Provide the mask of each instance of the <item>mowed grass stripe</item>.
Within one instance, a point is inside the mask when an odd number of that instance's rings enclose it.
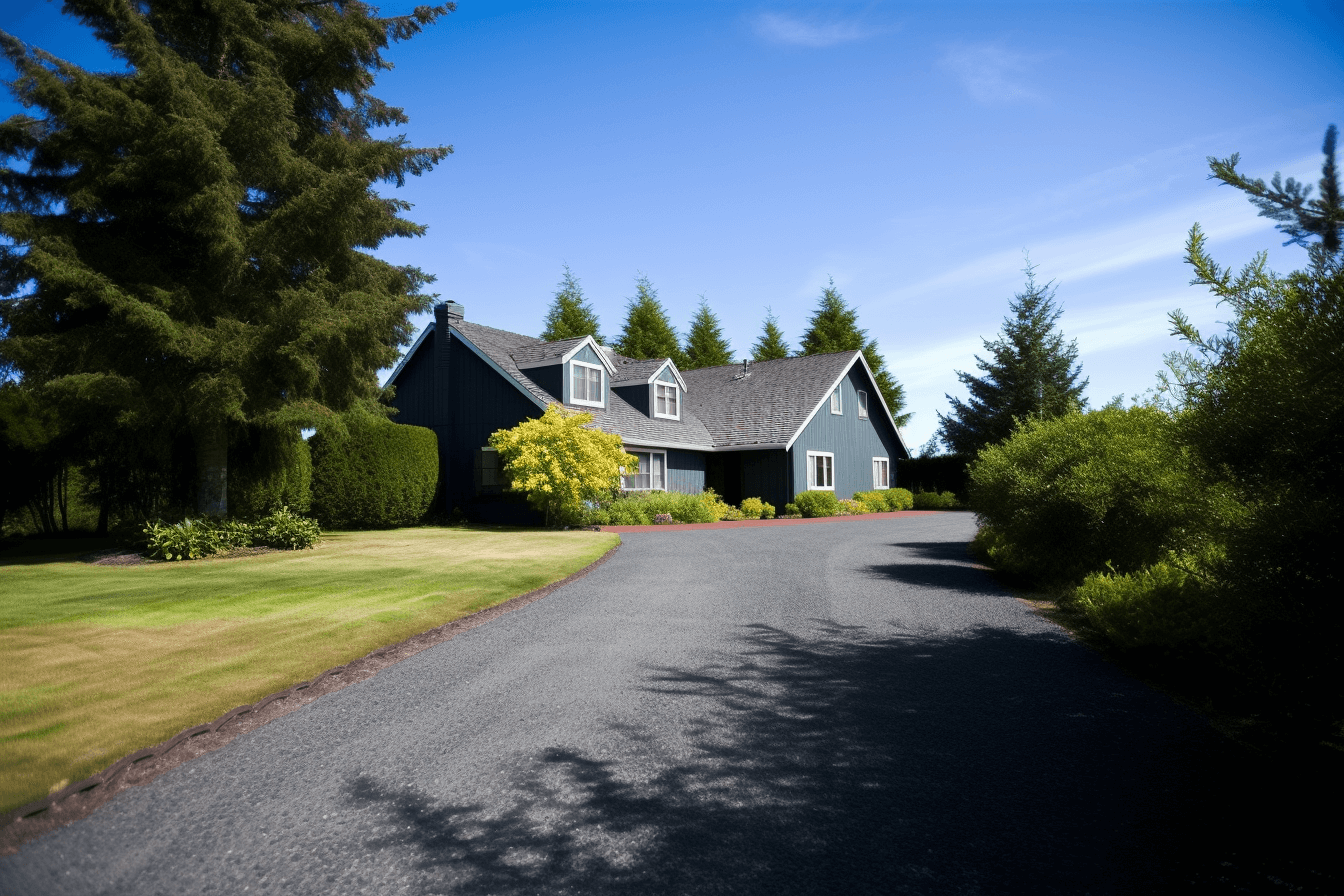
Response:
[[[425,529],[330,534],[313,550],[228,559],[128,567],[98,567],[63,559],[0,566],[0,813],[95,772],[124,755],[374,650],[558,580],[594,561],[619,541],[615,535],[587,532]]]

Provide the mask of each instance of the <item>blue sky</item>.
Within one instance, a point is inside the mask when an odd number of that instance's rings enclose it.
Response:
[[[468,320],[535,335],[567,262],[601,317],[604,333],[618,333],[638,273],[650,277],[678,328],[685,328],[702,293],[722,320],[739,358],[757,337],[768,305],[795,346],[828,276],[833,278],[907,390],[912,450],[933,434],[948,393],[962,395],[954,370],[973,370],[981,338],[996,335],[1029,251],[1040,279],[1055,280],[1065,335],[1077,339],[1093,405],[1148,390],[1164,354],[1179,345],[1167,332],[1166,312],[1181,307],[1199,324],[1214,327],[1223,315],[1182,262],[1185,232],[1199,221],[1217,258],[1237,265],[1266,249],[1276,270],[1291,270],[1305,262],[1239,194],[1206,180],[1206,156],[1241,152],[1244,171],[1268,178],[1275,170],[1316,182],[1325,125],[1344,122],[1344,13],[1326,3],[924,3],[466,2],[424,34],[391,50],[396,69],[380,78],[377,94],[407,109],[412,143],[454,145],[454,156],[401,191],[428,235],[385,245],[382,256],[436,274],[435,292],[465,304]],[[49,3],[7,4],[0,28],[67,57],[96,64],[97,47]]]

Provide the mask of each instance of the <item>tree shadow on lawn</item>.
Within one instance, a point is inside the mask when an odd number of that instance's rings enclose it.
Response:
[[[742,634],[740,651],[699,669],[653,669],[644,685],[668,707],[642,731],[612,724],[604,734],[612,760],[560,745],[509,771],[511,780],[492,805],[447,803],[367,775],[347,782],[347,799],[388,827],[368,847],[412,851],[422,892],[504,893],[1067,893],[1156,892],[1178,887],[1225,893],[1217,877],[1263,883],[1264,869],[1236,858],[1234,847],[1217,839],[1239,833],[1249,811],[1234,811],[1229,787],[1246,760],[1194,716],[1120,674],[1062,637],[987,630],[954,638],[925,638],[825,625],[805,638],[758,624]]]

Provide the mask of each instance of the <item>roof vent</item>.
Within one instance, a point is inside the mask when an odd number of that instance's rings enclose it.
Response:
[[[750,376],[750,368],[752,363],[751,359],[744,359],[742,362],[742,376]]]

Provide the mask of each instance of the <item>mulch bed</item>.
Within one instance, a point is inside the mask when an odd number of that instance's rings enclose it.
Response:
[[[147,784],[164,773],[196,757],[217,750],[242,735],[294,711],[323,696],[363,680],[400,661],[540,599],[582,577],[609,560],[619,547],[615,546],[591,564],[564,579],[412,637],[400,643],[374,651],[350,663],[327,670],[315,678],[269,696],[253,704],[237,707],[210,723],[189,728],[161,744],[131,753],[92,777],[70,785],[46,797],[0,816],[0,855],[16,854],[23,844],[88,815],[126,788]],[[98,551],[98,558],[87,562],[109,565],[132,565],[104,561],[131,556],[147,563],[140,555]],[[274,549],[246,549],[261,553]]]
[[[795,525],[889,519],[925,515],[948,511],[928,510],[909,510],[905,511],[811,518],[788,518],[784,519],[721,521],[710,523],[679,523],[655,525],[614,525],[598,527],[601,531],[615,533],[661,531],[704,530]]]

